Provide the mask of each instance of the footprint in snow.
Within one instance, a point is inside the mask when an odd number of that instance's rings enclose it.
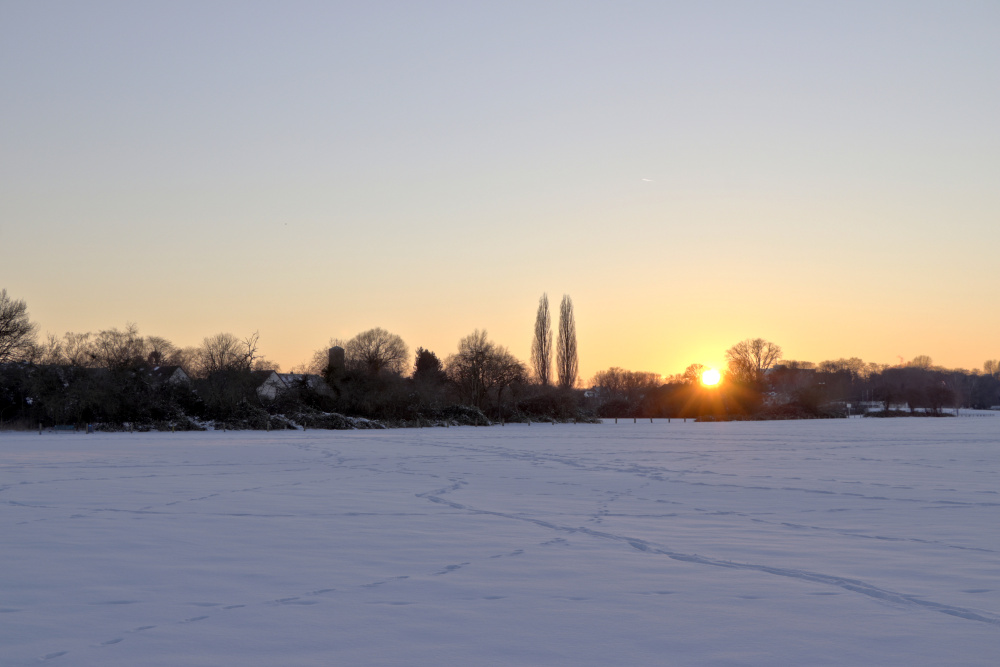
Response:
[[[69,651],[60,651],[51,653],[45,655],[40,658],[41,661],[45,661],[56,658],[66,655]]]
[[[465,563],[449,565],[447,566],[441,571],[434,573],[435,576],[440,575],[448,574],[457,570],[471,563],[466,562]]]

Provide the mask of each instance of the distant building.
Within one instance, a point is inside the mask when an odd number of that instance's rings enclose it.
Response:
[[[159,386],[165,384],[191,386],[191,377],[179,366],[174,365],[172,366],[157,366],[150,369],[143,369],[139,372],[149,380],[153,386]]]
[[[334,392],[320,375],[314,374],[288,373],[279,373],[278,376],[283,382],[286,388],[291,389],[298,386],[302,386],[314,391],[320,395],[333,396]]]
[[[287,389],[287,386],[275,370],[262,370],[251,372],[257,396],[262,400],[274,400],[279,394]]]

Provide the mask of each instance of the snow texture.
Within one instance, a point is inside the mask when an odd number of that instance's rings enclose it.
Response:
[[[0,433],[0,664],[9,665],[511,665],[997,665],[1000,650],[1000,419],[963,418],[695,424],[518,425],[352,432],[74,434]]]

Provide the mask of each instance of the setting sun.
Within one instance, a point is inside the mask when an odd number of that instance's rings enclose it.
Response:
[[[717,386],[721,380],[721,375],[719,371],[715,369],[707,369],[702,373],[701,380],[702,384],[706,386]]]

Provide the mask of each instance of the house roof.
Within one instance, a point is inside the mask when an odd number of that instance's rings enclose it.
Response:
[[[175,365],[166,365],[142,369],[142,372],[153,381],[157,383],[167,381],[179,370],[184,376],[188,376],[181,366]]]
[[[256,370],[249,373],[257,384],[262,384],[272,379],[272,376],[284,384],[283,380],[277,372],[273,370]]]

